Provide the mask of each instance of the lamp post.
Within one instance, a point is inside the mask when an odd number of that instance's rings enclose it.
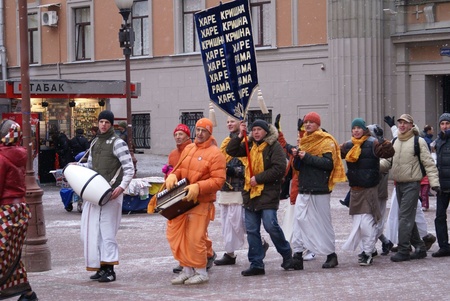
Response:
[[[130,75],[131,71],[130,64],[130,57],[132,49],[134,42],[134,33],[130,23],[129,22],[129,17],[133,3],[133,0],[115,0],[115,2],[123,19],[124,23],[123,22],[119,31],[119,39],[120,47],[123,48],[123,53],[125,57],[126,89],[126,100],[127,122],[127,142],[133,161],[134,165],[136,165],[136,160],[134,156],[133,150],[133,146],[131,105],[131,82]]]
[[[29,272],[37,272],[46,271],[51,269],[51,255],[47,244],[44,214],[42,200],[43,191],[37,184],[32,163],[33,159],[32,154],[32,149],[33,139],[31,135],[31,128],[30,119],[31,115],[29,66],[28,39],[28,25],[27,0],[18,0],[20,44],[20,62],[22,94],[22,101],[21,99],[22,111],[23,143],[27,150],[27,157],[25,181],[26,187],[26,194],[25,198],[31,212],[27,234],[23,250],[22,258],[26,267]]]

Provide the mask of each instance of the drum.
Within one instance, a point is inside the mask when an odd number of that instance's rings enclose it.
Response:
[[[99,174],[93,170],[78,165],[72,164],[68,164],[63,170],[63,174],[70,186],[80,198],[91,203],[95,205],[102,206],[106,204],[110,200],[112,192],[112,189],[108,182]]]

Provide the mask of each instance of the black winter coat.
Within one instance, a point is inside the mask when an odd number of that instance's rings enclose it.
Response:
[[[437,166],[439,174],[439,179],[441,190],[445,192],[450,192],[450,131],[446,131],[446,135],[441,134],[444,138],[439,137],[436,141],[436,150]]]

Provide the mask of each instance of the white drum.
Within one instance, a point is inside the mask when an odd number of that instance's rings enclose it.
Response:
[[[74,191],[82,199],[96,205],[101,206],[105,205],[110,199],[112,193],[112,189],[109,183],[99,174],[93,170],[78,165],[72,164],[68,164],[63,170],[63,174],[70,186]]]

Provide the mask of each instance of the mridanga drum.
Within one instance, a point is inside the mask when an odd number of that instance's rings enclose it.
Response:
[[[102,206],[106,204],[110,200],[111,196],[113,190],[108,182],[99,174],[93,170],[88,168],[72,164],[68,164],[63,170],[63,174],[70,186],[75,192],[78,195],[85,201],[87,201],[95,205]]]

